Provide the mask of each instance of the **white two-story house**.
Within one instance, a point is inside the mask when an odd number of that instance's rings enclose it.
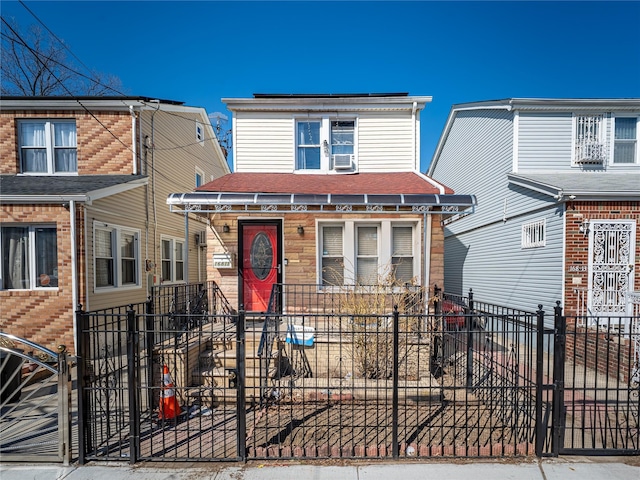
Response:
[[[536,310],[540,303],[548,313],[559,300],[568,314],[601,315],[624,315],[630,313],[630,292],[640,285],[640,243],[638,237],[640,226],[640,99],[512,99],[453,105],[427,174],[461,193],[472,192],[477,198],[478,204],[474,215],[452,217],[445,225],[445,290],[464,294],[472,287],[477,299],[530,311]]]
[[[327,287],[379,284],[380,280],[426,287],[444,280],[442,214],[473,208],[474,197],[455,195],[451,189],[419,172],[420,158],[420,113],[432,98],[400,94],[344,94],[306,95],[255,94],[252,98],[228,98],[223,100],[233,115],[234,172],[206,184],[191,193],[176,193],[167,200],[174,211],[200,212],[209,221],[208,248],[208,278],[217,282],[232,303],[248,311],[266,311],[273,283],[313,285],[319,291]]]

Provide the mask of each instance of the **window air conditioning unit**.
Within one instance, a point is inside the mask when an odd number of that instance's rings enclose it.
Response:
[[[352,169],[354,158],[354,154],[334,154],[333,157],[333,168],[336,170],[348,170]]]
[[[206,230],[196,232],[195,237],[195,241],[196,245],[201,246],[206,246],[207,244],[207,239]]]

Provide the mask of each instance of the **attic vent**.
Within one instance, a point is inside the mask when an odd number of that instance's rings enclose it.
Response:
[[[354,154],[334,154],[333,157],[333,166],[335,170],[348,170],[352,169],[352,165],[354,160]]]

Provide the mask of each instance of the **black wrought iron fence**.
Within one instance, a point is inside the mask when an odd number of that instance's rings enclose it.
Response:
[[[220,309],[211,309],[212,290],[207,288],[208,311],[175,312],[176,301],[151,301],[124,312],[79,312],[81,349],[84,449],[80,459],[179,460],[230,460],[309,457],[313,458],[551,455],[591,448],[602,452],[629,453],[638,452],[637,387],[632,381],[635,350],[622,338],[601,339],[594,348],[592,333],[568,328],[559,304],[547,315],[540,305],[535,314],[478,303],[470,293],[465,299],[442,295],[434,299],[435,312],[426,313],[423,295],[410,308],[389,302],[391,291],[379,300],[372,291],[326,291],[321,287],[277,286],[268,313],[233,312],[225,301]],[[629,370],[626,379],[604,387],[599,377],[587,386],[564,388],[592,375],[588,362],[580,367],[581,352],[603,349],[606,344],[606,377]],[[604,429],[615,431],[603,440],[575,443],[580,435],[592,436]],[[572,392],[574,398],[595,396],[578,412],[566,393]],[[442,311],[446,300],[462,308]],[[178,320],[167,325],[167,314]],[[110,351],[103,346],[119,345]],[[200,296],[201,287],[191,293]]]

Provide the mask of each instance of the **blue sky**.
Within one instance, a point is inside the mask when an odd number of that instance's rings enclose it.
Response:
[[[220,99],[227,97],[250,97],[254,93],[336,93],[403,92],[434,97],[422,113],[421,138],[421,171],[427,169],[452,104],[512,97],[590,98],[595,97],[640,97],[640,2],[561,2],[365,1],[347,2],[325,1],[298,2],[240,1],[148,1],[25,1],[30,10],[59,37],[87,67],[121,78],[124,94],[175,100],[231,116]],[[23,29],[38,21],[16,0],[2,0],[2,16],[13,17]]]

